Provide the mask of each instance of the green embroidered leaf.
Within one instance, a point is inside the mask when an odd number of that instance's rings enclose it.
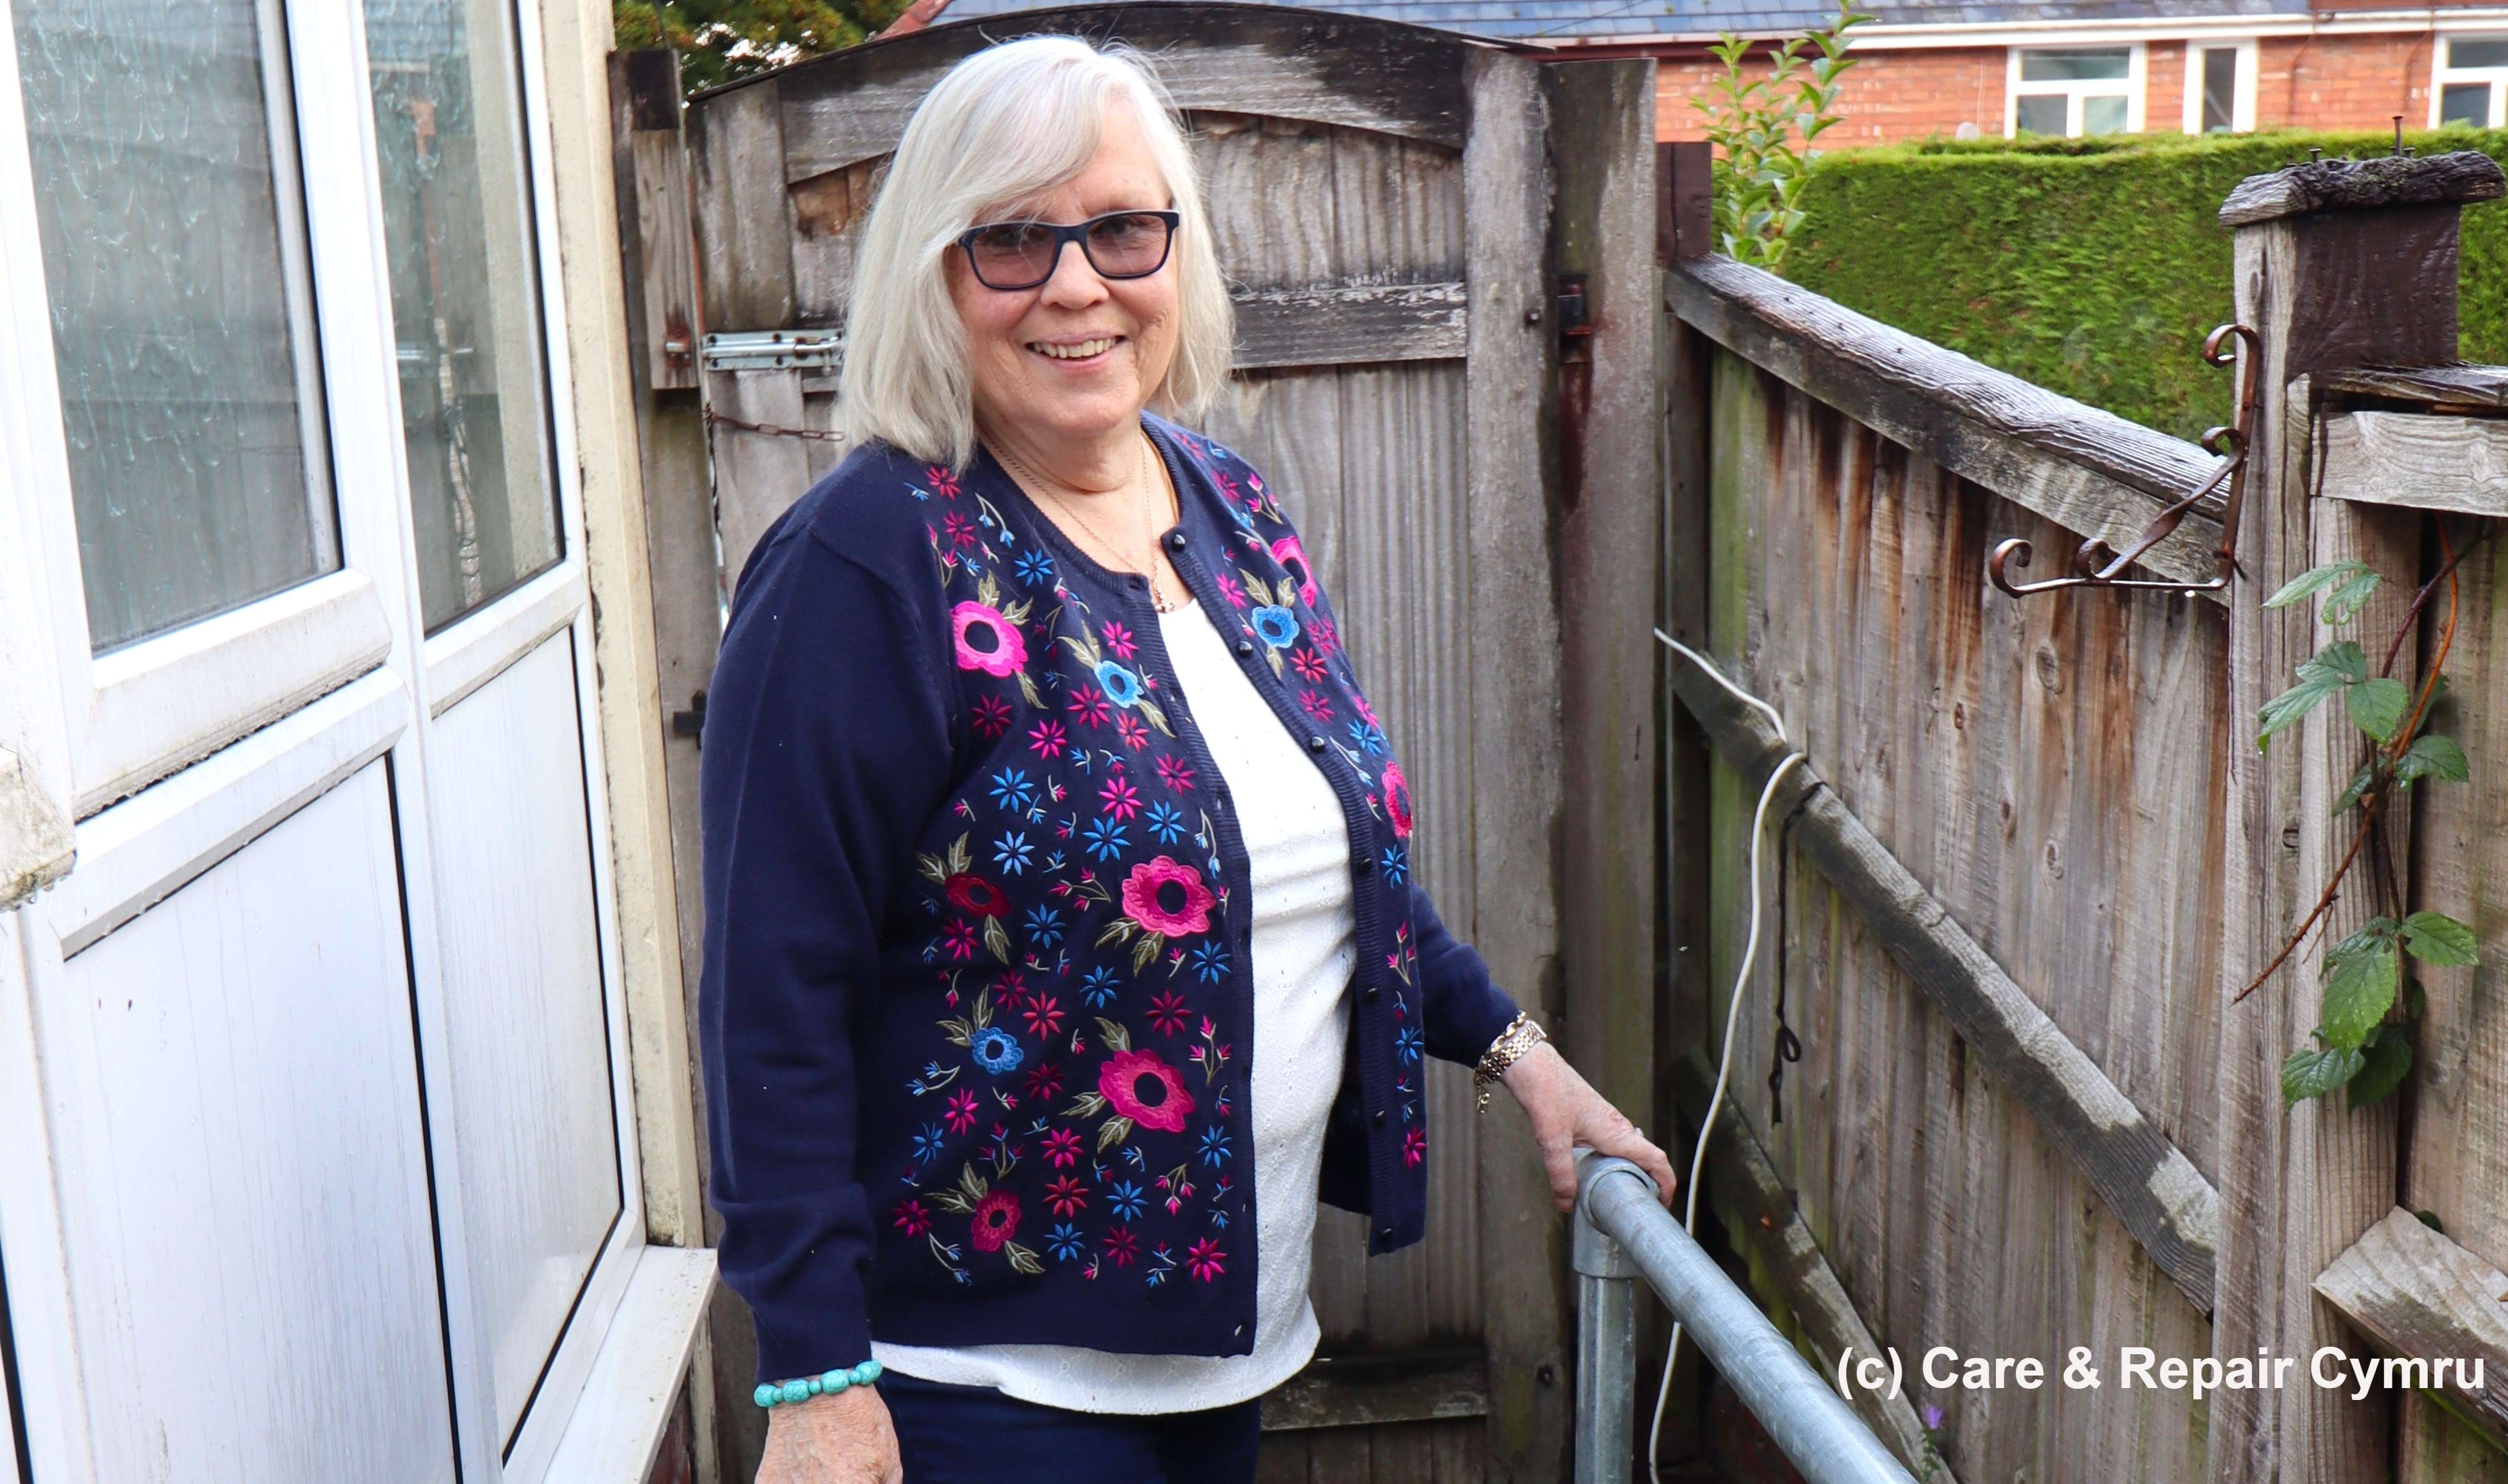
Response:
[[[971,1047],[975,1029],[963,1020],[953,1018],[937,1022],[947,1039],[961,1047]]]
[[[1129,1136],[1133,1128],[1133,1121],[1127,1117],[1118,1116],[1109,1119],[1101,1126],[1096,1146],[1097,1152],[1101,1153],[1121,1143]]]
[[[1132,969],[1135,974],[1141,972],[1159,953],[1162,946],[1162,935],[1145,933],[1134,946],[1132,954]]]
[[[989,986],[979,991],[971,1013],[973,1026],[978,1029],[987,1027],[990,1023]]]
[[[1014,1241],[1005,1241],[1002,1250],[1014,1270],[1021,1274],[1036,1275],[1043,1273],[1045,1267],[1035,1252]]]
[[[2381,943],[2370,950],[2338,957],[2329,954],[2319,1035],[2332,1047],[2343,1050],[2357,1049],[2393,1005],[2398,985],[2397,954],[2392,943]]]
[[[2471,966],[2478,963],[2477,939],[2469,927],[2445,914],[2429,910],[2412,913],[2401,926],[2404,946],[2422,962],[2440,966]]]
[[[2353,684],[2347,688],[2346,703],[2351,720],[2364,732],[2380,743],[2392,742],[2410,702],[2410,692],[2403,683],[2389,678],[2375,678]]]
[[[1009,623],[1014,626],[1025,626],[1029,620],[1032,611],[1032,606],[1030,600],[1024,598],[1001,609],[1002,617]]]
[[[1272,589],[1261,576],[1239,568],[1238,575],[1246,589],[1256,605],[1262,607],[1282,606],[1286,604],[1275,604]]]
[[[947,872],[952,875],[965,874],[972,870],[972,856],[969,846],[970,835],[963,834],[949,847],[946,859]]]
[[[1008,932],[1001,918],[997,916],[989,916],[984,919],[983,940],[987,947],[999,961],[1006,965],[1012,963],[1012,946]]]
[[[2325,601],[2320,610],[2320,617],[2330,626],[2339,627],[2356,615],[2378,589],[2382,578],[2376,572],[2367,572],[2340,587]]]
[[[1145,695],[1135,702],[1134,709],[1157,729],[1168,736],[1174,735],[1171,725],[1159,706]]]
[[[1033,679],[1025,669],[1019,669],[1015,674],[1023,698],[1030,707],[1041,709],[1045,705]]]
[[[940,855],[929,853],[919,853],[916,858],[918,872],[937,884],[946,883],[949,873],[946,864]]]
[[[1094,1117],[1103,1112],[1107,1104],[1100,1094],[1090,1092],[1080,1094],[1065,1111],[1065,1118],[1085,1119]]]
[[[2410,1070],[2415,1056],[2405,1027],[2391,1023],[2380,1025],[2362,1050],[2363,1067],[2348,1083],[2348,1103],[2353,1110],[2371,1105],[2393,1094]]]
[[[2458,744],[2445,735],[2429,734],[2417,738],[2397,761],[2395,770],[2398,780],[2407,784],[2423,777],[2461,782],[2469,780],[2469,761]]]
[[[976,1170],[975,1167],[971,1164],[962,1167],[959,1188],[970,1201],[980,1201],[988,1192],[988,1184]]]
[[[926,1197],[939,1208],[944,1211],[963,1215],[973,1213],[973,1203],[954,1189],[943,1187],[926,1193]]]
[[[1128,1053],[1130,1049],[1128,1033],[1121,1023],[1102,1018],[1096,1018],[1101,1033],[1101,1038],[1107,1047],[1118,1054]]]
[[[1128,940],[1136,930],[1136,925],[1127,918],[1118,917],[1109,922],[1095,940],[1095,946],[1103,946]]]
[[[2323,1095],[2345,1084],[2361,1069],[2365,1058],[2359,1050],[2300,1051],[2286,1058],[2281,1069],[2281,1085],[2286,1107],[2299,1101]]]
[[[2316,567],[2294,577],[2263,602],[2263,607],[2268,609],[2286,607],[2315,593],[2365,575],[2376,576],[2366,564],[2355,560],[2347,560]]]
[[[1083,637],[1062,635],[1062,642],[1080,661],[1093,671],[1103,660],[1093,634]]]

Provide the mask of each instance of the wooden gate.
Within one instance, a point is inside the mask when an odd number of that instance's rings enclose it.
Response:
[[[1219,252],[1239,308],[1238,379],[1205,427],[1260,465],[1303,529],[1346,617],[1353,653],[1416,779],[1420,875],[1520,1000],[1546,1013],[1575,1057],[1642,1123],[1653,1095],[1653,551],[1658,494],[1652,62],[1555,63],[1443,32],[1279,6],[1103,5],[995,18],[878,42],[698,96],[685,115],[685,181],[672,178],[671,112],[621,63],[621,165],[636,180],[620,218],[647,286],[634,334],[647,361],[653,467],[691,469],[698,427],[707,427],[721,574],[736,574],[764,526],[841,458],[834,390],[855,242],[888,157],[919,98],[951,64],[990,42],[1046,31],[1125,41],[1147,53],[1191,121]],[[1314,1289],[1326,1356],[1267,1405],[1267,1478],[1561,1478],[1570,1392],[1564,1236],[1520,1115],[1473,1116],[1463,1069],[1435,1066],[1428,1241],[1371,1263],[1359,1218],[1327,1209],[1317,1234]],[[715,595],[657,594],[680,663],[668,706],[703,687]],[[701,531],[684,476],[653,484],[657,584],[689,568],[661,533]],[[695,303],[670,278],[681,254],[670,202],[682,191],[693,216]],[[746,1385],[735,1335],[717,1361],[727,1387]],[[694,870],[693,813],[682,808],[683,871]]]

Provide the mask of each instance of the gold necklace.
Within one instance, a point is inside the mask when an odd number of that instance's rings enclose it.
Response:
[[[1099,527],[1037,470],[1004,447],[996,445],[995,452],[1010,468],[1050,497],[1054,507],[1071,515],[1102,552],[1114,557],[1113,566],[1147,577],[1154,610],[1162,613],[1175,612],[1182,604],[1166,596],[1159,580],[1155,521],[1152,512],[1147,446],[1145,437],[1139,446],[1140,460],[1135,472],[1143,492],[1140,503],[1149,557],[1145,568],[1129,565],[1121,544],[1107,538]]]

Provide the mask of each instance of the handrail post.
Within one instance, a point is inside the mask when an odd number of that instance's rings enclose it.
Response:
[[[1594,1224],[1584,1197],[1595,1176],[1606,1169],[1628,1169],[1654,1190],[1654,1183],[1626,1161],[1584,1159],[1572,1225],[1571,1266],[1578,1279],[1573,1437],[1574,1484],[1628,1484],[1633,1460],[1636,1377],[1636,1299],[1641,1271],[1623,1244]]]

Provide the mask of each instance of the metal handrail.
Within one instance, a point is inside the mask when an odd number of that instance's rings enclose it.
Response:
[[[1642,1276],[1808,1484],[1915,1484],[1910,1474],[1661,1205],[1655,1183],[1627,1160],[1586,1152],[1579,1160],[1571,1262],[1578,1283],[1574,1477],[1577,1484],[1626,1484],[1634,1459],[1636,1279]]]

